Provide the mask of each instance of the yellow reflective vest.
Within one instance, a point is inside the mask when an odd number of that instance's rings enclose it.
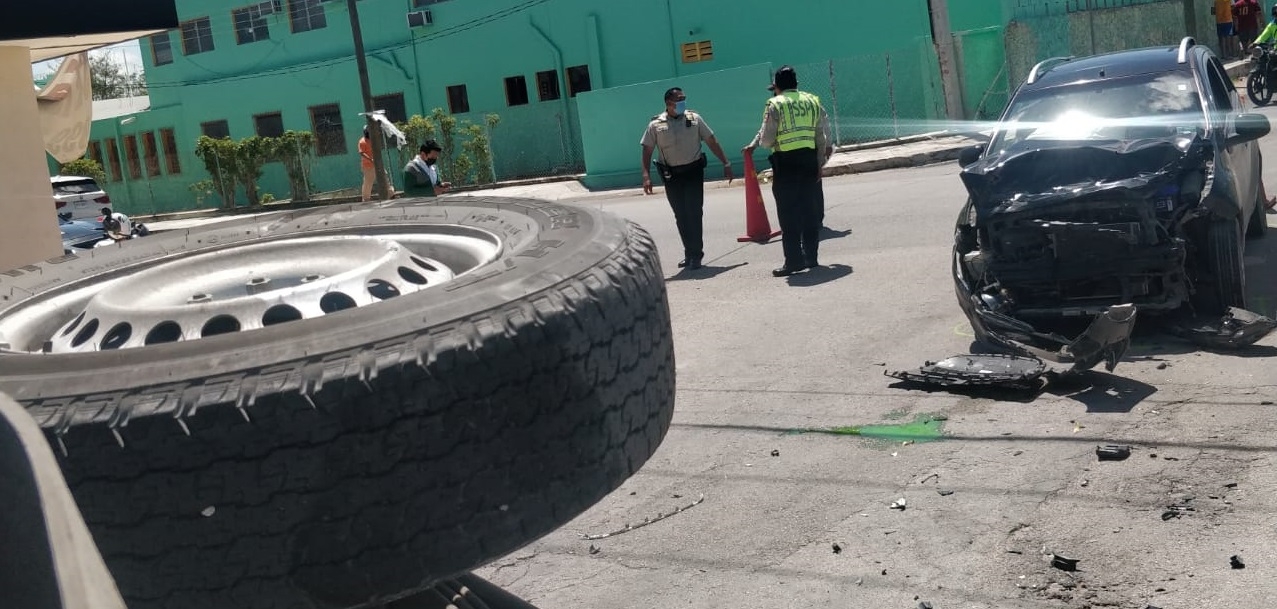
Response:
[[[776,150],[782,152],[804,149],[816,149],[816,132],[820,111],[820,101],[817,96],[801,91],[787,91],[768,100],[768,105],[777,111],[779,118],[776,140]]]

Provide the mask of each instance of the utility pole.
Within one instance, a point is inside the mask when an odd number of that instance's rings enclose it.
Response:
[[[387,192],[385,165],[382,157],[384,136],[380,126],[373,117],[373,102],[357,5],[357,0],[347,0],[354,43],[354,50],[360,81],[367,128],[372,149],[375,177],[374,195],[381,200],[386,200]]]
[[[962,121],[965,117],[965,111],[963,107],[961,80],[957,70],[948,7],[949,0],[928,0],[933,42],[937,53],[947,117],[952,121]]]

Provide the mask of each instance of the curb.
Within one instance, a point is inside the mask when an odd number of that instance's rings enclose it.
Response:
[[[833,166],[826,166],[822,172],[823,177],[873,172],[883,170],[923,166],[956,160],[964,149],[968,147],[964,145],[905,156],[889,157]]]

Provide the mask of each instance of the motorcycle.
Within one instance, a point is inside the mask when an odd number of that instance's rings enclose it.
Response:
[[[1271,102],[1274,95],[1274,90],[1277,86],[1277,59],[1274,54],[1271,44],[1265,43],[1251,46],[1251,70],[1247,82],[1247,92],[1250,99],[1258,106],[1265,106]]]

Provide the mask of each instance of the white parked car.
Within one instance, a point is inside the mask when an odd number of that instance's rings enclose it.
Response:
[[[96,219],[102,215],[101,210],[105,207],[111,207],[111,200],[93,178],[81,176],[60,176],[50,178],[58,217],[67,220]]]

